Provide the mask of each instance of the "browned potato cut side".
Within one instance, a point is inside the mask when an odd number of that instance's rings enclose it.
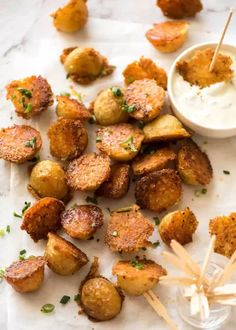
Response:
[[[201,1],[199,0],[157,0],[157,6],[159,6],[165,16],[176,19],[180,19],[186,17],[194,17],[197,13],[201,11],[203,7]]]
[[[75,99],[73,99],[67,96],[58,96],[56,97],[58,104],[57,102],[56,113],[58,117],[62,117],[66,119],[70,119],[79,120],[82,122],[87,121],[91,116],[91,114],[89,110],[85,107],[83,103],[79,102]]]

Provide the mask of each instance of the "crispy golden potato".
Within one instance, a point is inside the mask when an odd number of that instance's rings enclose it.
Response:
[[[102,184],[96,192],[96,195],[105,197],[110,198],[117,199],[121,198],[126,195],[127,192],[129,188],[130,178],[129,176],[130,166],[127,164],[118,163],[111,166],[111,173],[109,179]]]
[[[127,112],[123,111],[124,98],[123,95],[123,89],[118,87],[111,87],[99,93],[92,105],[93,111],[96,118],[97,123],[101,125],[106,126],[124,122],[128,120],[129,116]]]
[[[210,235],[216,235],[216,239],[214,249],[215,252],[230,258],[236,249],[236,212],[232,213],[228,216],[219,216],[214,218],[210,220],[209,225],[209,231]]]
[[[172,169],[165,169],[153,172],[142,177],[136,181],[135,190],[135,195],[137,204],[142,208],[146,208],[153,211],[160,212],[164,211],[170,207],[176,204],[180,201],[182,191],[182,187],[180,178],[177,173]]]
[[[48,131],[48,136],[50,143],[50,151],[53,156],[59,159],[64,160],[71,160],[79,156],[83,153],[87,146],[88,142],[88,135],[86,130],[83,124],[78,120],[59,118],[58,120],[50,125]]]
[[[130,261],[119,261],[113,266],[112,271],[113,275],[117,276],[117,283],[120,288],[126,293],[130,295],[134,295],[136,296],[141,295],[154,287],[158,282],[160,277],[167,274],[166,270],[158,264],[153,261],[145,259],[135,259]]]
[[[112,251],[119,252],[125,252],[129,253],[138,251],[142,248],[148,247],[151,243],[148,241],[148,237],[152,235],[154,228],[151,222],[146,218],[142,214],[139,210],[139,205],[133,205],[130,207],[125,208],[112,212],[105,237],[105,244],[107,244]]]
[[[12,127],[4,128],[0,129],[0,158],[11,162],[20,164],[25,162],[31,159],[35,156],[42,146],[42,142],[40,132],[33,128],[29,126],[25,125],[13,125]]]
[[[207,87],[213,84],[225,81],[230,81],[233,77],[233,70],[230,68],[233,62],[230,56],[225,55],[219,52],[213,69],[210,73],[209,69],[214,53],[214,49],[210,48],[200,50],[196,50],[192,57],[186,60],[181,60],[176,64],[176,68],[180,75],[188,82],[193,85],[197,85],[201,88]]]
[[[154,120],[150,123],[146,124],[143,129],[144,135],[145,135],[144,142],[160,141],[181,139],[182,138],[189,137],[190,135],[185,129],[181,123],[177,118],[172,115],[168,114],[165,114],[160,116]]]
[[[50,15],[53,17],[53,23],[56,28],[60,31],[70,33],[75,32],[83,28],[87,21],[88,17],[88,11],[86,3],[86,0],[71,0],[62,8],[60,8],[54,13]]]
[[[65,172],[59,164],[53,161],[49,160],[44,160],[39,162],[34,166],[30,176],[30,182],[29,180],[28,190],[37,198],[52,197],[60,199],[64,199],[68,195],[69,191],[66,180]]]
[[[155,151],[153,154],[147,154],[141,155],[136,157],[132,163],[132,167],[133,173],[135,176],[139,176],[144,175],[150,173],[154,171],[163,169],[168,166],[168,164],[176,159],[176,153],[168,147],[164,147]]]
[[[6,98],[12,101],[16,112],[18,116],[28,119],[40,113],[46,109],[53,104],[53,94],[51,88],[46,79],[40,76],[33,76],[20,80],[15,80],[6,86],[7,93]]]
[[[73,190],[88,191],[93,191],[99,188],[100,185],[109,178],[111,170],[110,165],[110,160],[108,156],[104,154],[89,153],[82,156],[70,162],[67,169],[66,174],[68,184]]]
[[[124,107],[126,108],[130,116],[138,120],[146,122],[150,121],[157,117],[161,111],[164,105],[165,97],[165,92],[163,88],[157,85],[156,81],[153,79],[143,79],[141,80],[137,80],[130,84],[127,88],[125,92],[125,101],[126,103]]]
[[[185,42],[187,38],[189,26],[189,23],[185,21],[165,21],[167,22],[162,22],[158,24],[154,24],[154,27],[150,29],[146,32],[146,37],[153,46],[160,51],[166,53],[174,52],[182,46]]]
[[[159,6],[165,16],[176,19],[180,19],[186,17],[192,17],[202,10],[203,6],[200,0],[157,0],[157,6]]]
[[[51,231],[57,231],[61,226],[60,218],[60,214],[64,211],[65,207],[63,202],[57,199],[50,197],[45,197],[36,202],[34,205],[27,209],[24,214],[23,221],[21,225],[21,229],[26,231],[36,243],[39,239],[47,239],[47,234]]]
[[[91,113],[90,112],[84,105],[84,104],[79,102],[75,99],[71,98],[67,96],[58,96],[56,97],[58,104],[57,102],[56,113],[58,117],[62,117],[66,119],[70,119],[79,120],[82,122],[86,121],[91,117]]]
[[[155,62],[148,58],[146,58],[142,56],[139,60],[140,61],[135,61],[128,65],[123,72],[123,75],[125,79],[125,83],[128,85],[136,80],[149,79],[153,79],[156,81],[157,85],[161,87],[166,90],[167,88],[167,76],[166,71],[162,68],[156,65]]]
[[[88,263],[88,259],[85,253],[84,253],[73,244],[61,237],[53,233],[48,233],[48,241],[45,250],[44,256],[47,261],[49,268],[54,272],[60,275],[66,276],[67,275],[71,275],[82,268],[86,264]]]
[[[93,205],[76,205],[62,213],[61,218],[62,227],[69,236],[73,238],[82,240],[86,240],[92,237],[98,229],[102,227],[103,223],[103,214],[102,210],[98,207]]]
[[[144,138],[144,136],[141,130],[127,123],[123,123],[100,128],[97,131],[96,145],[99,150],[106,153],[113,159],[119,161],[128,161],[134,158],[137,154],[141,147],[142,142]]]
[[[44,278],[44,267],[46,263],[45,259],[42,257],[32,257],[25,260],[13,262],[10,266],[6,269],[4,277],[9,284],[18,292],[23,293],[32,292],[38,290],[41,286],[43,282]]]
[[[63,50],[61,57],[61,61],[64,65],[65,71],[66,69],[67,74],[71,79],[80,84],[88,84],[100,77],[103,77],[112,74],[115,68],[114,66],[108,64],[108,60],[93,48],[85,48],[75,47],[73,48],[68,48]]]
[[[196,217],[190,209],[187,208],[182,211],[178,210],[170,213],[164,216],[160,223],[158,227],[159,233],[163,242],[169,246],[170,246],[171,240],[175,240],[182,245],[192,242],[192,237],[197,228],[198,224]]]
[[[184,139],[181,143],[177,156],[177,168],[180,175],[182,179],[186,184],[195,185],[205,185],[209,184],[213,176],[213,170],[209,159],[206,153],[202,152],[198,145],[191,139]]]

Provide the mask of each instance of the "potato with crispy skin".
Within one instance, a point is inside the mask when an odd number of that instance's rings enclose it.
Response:
[[[152,223],[146,218],[142,214],[139,210],[140,208],[139,206],[134,204],[134,205],[117,210],[112,212],[105,237],[105,243],[112,251],[117,252],[125,252],[130,253],[135,252],[143,248],[150,246],[151,244],[148,240],[149,236],[151,236],[154,230]]]
[[[173,150],[168,147],[164,147],[160,149],[157,149],[154,153],[150,154],[146,154],[138,156],[133,160],[132,165],[133,175],[138,176],[144,175],[150,173],[154,171],[163,169],[169,165],[173,160],[174,162],[176,158],[176,154]]]
[[[81,269],[84,265],[88,263],[88,259],[85,253],[84,253],[73,244],[61,237],[53,233],[48,233],[48,241],[45,250],[44,256],[50,269],[57,274],[65,276],[74,274],[77,271]]]
[[[184,139],[181,143],[177,156],[177,165],[178,171],[182,179],[186,184],[193,185],[205,185],[209,184],[213,176],[213,172],[211,164],[207,154],[203,152],[195,142],[191,139]]]
[[[37,153],[40,149],[42,145],[42,141],[41,137],[40,132],[33,128],[29,126],[25,125],[15,125],[10,127],[0,129],[0,158],[15,163],[20,164],[32,159]]]
[[[159,233],[163,242],[169,246],[170,246],[171,240],[175,240],[182,245],[192,242],[192,237],[197,228],[198,224],[196,217],[192,211],[188,207],[182,211],[178,210],[170,213],[164,216],[160,223],[158,227]]]
[[[23,221],[21,225],[21,229],[26,231],[36,243],[39,239],[46,239],[48,233],[52,231],[57,231],[61,227],[60,214],[64,211],[65,207],[63,202],[57,199],[51,197],[47,197],[39,200],[34,205],[27,209],[24,214]]]
[[[108,156],[104,154],[89,153],[82,156],[70,162],[67,169],[66,174],[67,180],[69,187],[74,190],[87,191],[93,191],[99,188],[100,185],[109,178],[111,170],[110,165],[110,160]]]
[[[88,142],[88,135],[86,130],[83,124],[78,120],[59,118],[58,120],[50,125],[48,131],[48,136],[50,143],[50,151],[53,156],[59,159],[64,160],[71,160],[79,156],[83,153],[87,146]]]
[[[199,0],[157,0],[157,6],[159,6],[165,16],[176,19],[180,19],[186,17],[194,17],[197,13],[201,11],[203,7],[201,1]]]
[[[45,259],[42,257],[32,257],[27,259],[13,262],[6,270],[4,276],[6,280],[17,292],[24,293],[36,291],[40,288],[43,282],[44,278],[44,267],[46,263]]]
[[[174,52],[182,46],[185,42],[187,38],[189,26],[189,23],[185,21],[165,21],[167,22],[162,22],[158,24],[154,24],[153,28],[149,29],[146,33],[146,37],[153,46],[161,52],[168,53]]]
[[[142,177],[136,181],[135,190],[135,196],[137,204],[142,208],[146,208],[153,211],[160,212],[164,211],[170,207],[176,204],[180,201],[182,190],[181,180],[176,171],[172,169],[165,169],[153,172],[146,175]]]
[[[166,90],[167,88],[167,76],[166,71],[162,68],[156,65],[154,61],[148,58],[146,58],[142,56],[139,60],[140,61],[135,61],[131,63],[127,66],[123,72],[123,75],[125,79],[125,83],[128,85],[136,80],[149,79],[153,79],[156,81],[157,85],[161,87]]]
[[[102,210],[98,207],[93,205],[76,205],[62,213],[61,218],[61,223],[63,228],[68,235],[73,238],[82,240],[86,240],[92,237],[98,229],[102,227],[103,223],[103,214]]]
[[[214,247],[214,251],[229,258],[230,258],[235,251],[236,249],[236,213],[234,212],[227,216],[219,216],[214,218],[210,220],[209,225],[209,231],[210,235],[216,235],[216,239]]]
[[[87,121],[91,116],[91,114],[89,110],[85,107],[83,103],[79,102],[75,99],[71,98],[68,96],[58,96],[56,97],[58,104],[57,102],[56,113],[58,117],[62,117],[66,119],[70,119],[79,120],[82,122]]]
[[[144,126],[143,131],[145,136],[144,141],[145,142],[159,141],[174,140],[189,137],[190,135],[185,129],[182,124],[177,118],[172,115],[168,114],[165,114],[158,117],[150,123],[148,123]]]
[[[6,86],[7,94],[7,99],[11,100],[15,108],[17,115],[26,119],[28,119],[34,116],[39,114],[53,104],[53,94],[51,88],[46,79],[40,76],[33,76],[20,80],[16,80],[12,82]]]
[[[114,160],[121,161],[128,161],[134,158],[140,150],[142,142],[144,138],[142,131],[138,128],[130,124],[126,123],[120,123],[122,124],[110,125],[112,126],[102,127],[97,130],[96,145],[99,150],[106,153],[110,157]]]
[[[103,183],[96,192],[96,195],[105,197],[110,198],[117,199],[121,198],[125,196],[129,188],[130,177],[129,176],[130,166],[127,164],[118,163],[111,166],[111,174],[108,180]]]
[[[158,264],[151,260],[143,259],[135,259],[128,261],[119,261],[113,265],[112,271],[113,275],[117,276],[117,283],[120,288],[127,294],[136,296],[141,295],[150,290],[158,283],[160,277],[167,274],[166,270]]]

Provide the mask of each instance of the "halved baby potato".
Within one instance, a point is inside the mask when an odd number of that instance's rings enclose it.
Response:
[[[197,13],[201,11],[203,7],[201,1],[199,0],[157,0],[157,6],[159,6],[165,16],[176,19],[180,19],[186,17],[194,17]]]
[[[56,98],[57,100],[56,113],[58,117],[62,117],[66,119],[70,119],[79,120],[82,122],[87,121],[91,116],[91,114],[89,110],[85,107],[83,103],[79,102],[75,99],[71,98],[68,96],[57,96]]]

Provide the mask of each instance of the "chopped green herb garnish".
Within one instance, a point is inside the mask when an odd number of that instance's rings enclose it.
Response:
[[[132,209],[131,205],[130,207],[127,207],[121,208],[115,211],[118,213],[121,213],[130,211]]]
[[[152,243],[152,247],[155,248],[159,246],[160,245],[160,241],[156,240],[158,241]]]
[[[80,301],[81,297],[80,298],[80,294],[76,294],[74,297],[74,301],[78,301],[76,302]]]
[[[98,202],[95,196],[91,197],[92,196],[87,196],[86,199],[87,204],[88,203],[92,203],[97,205],[98,203]]]
[[[25,97],[22,97],[19,102],[20,102],[21,106],[25,108]]]
[[[2,238],[5,234],[5,233],[4,229],[0,229],[0,238]]]
[[[118,232],[117,231],[113,231],[112,234],[113,237],[117,237],[118,236]]]
[[[125,102],[122,107],[122,109],[124,112],[131,113],[135,111],[136,111],[136,106],[134,104],[130,105],[129,105]]]
[[[112,87],[111,90],[114,96],[118,97],[123,96],[122,90],[118,87]]]
[[[131,265],[135,268],[139,270],[142,270],[144,267],[144,263],[143,265],[140,261],[139,263],[139,260],[135,259],[133,260],[131,260]]]
[[[67,92],[63,92],[59,95],[64,96],[70,97],[71,95],[71,94]]]
[[[137,125],[141,130],[143,128],[145,124],[144,123],[143,121],[139,121],[138,120]]]
[[[31,202],[26,202],[25,200],[25,204],[23,208],[22,209],[22,215],[24,215],[25,211],[31,206]]]
[[[202,195],[207,193],[207,189],[205,188],[203,188],[199,190],[196,190],[194,193],[196,197],[200,197]]]
[[[27,161],[34,163],[40,160],[40,156],[38,155],[34,157],[30,160]]]
[[[96,123],[96,119],[95,115],[92,115],[88,120],[89,124],[95,124]]]
[[[11,230],[10,227],[10,225],[7,225],[6,230],[7,233],[9,234]]]
[[[77,203],[75,203],[69,208],[73,209],[77,207]]]
[[[133,152],[137,152],[138,151],[135,146],[133,136],[130,136],[129,138],[120,144],[121,146],[125,148],[125,150],[129,150]]]
[[[60,303],[63,304],[67,304],[69,302],[70,298],[70,296],[65,295],[61,298]]]
[[[50,313],[54,311],[55,307],[53,304],[46,304],[42,306],[41,311],[41,312],[46,313]]]
[[[13,93],[12,100],[16,99],[16,95],[14,94]]]
[[[18,218],[22,218],[22,215],[19,214],[15,212],[13,212],[13,216]]]
[[[33,137],[33,138],[25,143],[25,146],[29,148],[35,149],[36,143],[36,137]]]
[[[19,254],[19,260],[22,260],[20,261],[25,260],[26,254],[26,250],[24,249],[20,251]]]
[[[24,113],[30,113],[32,109],[32,104],[30,103],[29,102],[26,106]]]
[[[30,90],[23,88],[17,88],[17,89],[20,93],[28,98],[31,98],[32,96],[32,94]]]
[[[226,175],[230,175],[230,171],[226,170],[223,170],[223,173]]]
[[[5,271],[4,269],[0,269],[0,279],[2,279],[4,277]]]
[[[99,143],[97,142],[102,142],[102,138],[98,136],[97,138],[96,136],[96,142]]]
[[[155,220],[155,224],[157,227],[160,223],[160,221],[159,217],[155,216],[157,217],[153,217],[154,222]]]

